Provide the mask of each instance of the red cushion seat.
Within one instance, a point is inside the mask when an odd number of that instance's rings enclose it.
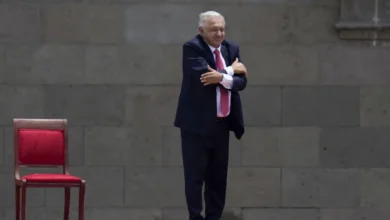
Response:
[[[26,179],[27,182],[46,183],[74,183],[81,182],[81,178],[75,176],[63,174],[30,174],[22,177],[20,178],[22,179]]]

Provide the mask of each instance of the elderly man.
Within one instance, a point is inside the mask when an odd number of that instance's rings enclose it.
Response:
[[[225,21],[222,15],[212,10],[199,14],[199,34],[183,45],[182,68],[183,72],[182,85],[174,124],[181,129],[182,150],[185,184],[185,193],[190,220],[220,220],[225,204],[225,200],[229,153],[229,131],[233,131],[237,139],[241,138],[244,133],[244,126],[241,102],[239,92],[245,88],[247,83],[247,69],[240,61],[239,46],[225,40]],[[205,218],[202,217],[202,195],[203,181],[205,185]]]

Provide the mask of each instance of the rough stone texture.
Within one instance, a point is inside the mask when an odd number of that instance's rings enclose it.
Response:
[[[0,45],[0,83],[4,83],[6,70],[5,69],[5,47],[2,45]]]
[[[356,167],[367,168],[371,168],[390,167],[389,157],[390,151],[388,144],[390,143],[389,128],[382,128],[366,127],[364,128],[329,128],[323,129],[321,136],[320,149],[320,163],[322,167],[335,168],[352,168]]]
[[[358,87],[288,87],[283,90],[283,125],[288,126],[359,126],[359,105],[360,95]]]
[[[372,44],[354,44],[333,44],[324,46],[320,51],[319,57],[321,61],[319,67],[319,80],[322,85],[373,85],[371,86],[379,85],[390,85],[390,77],[388,73],[390,69],[390,63],[384,58],[389,56],[389,51],[387,46],[381,47],[373,47]]]
[[[42,26],[42,17],[40,12],[41,8],[37,5],[31,4],[25,3],[27,4],[0,4],[0,42],[9,43],[26,43],[39,42],[42,38],[43,27]]]
[[[319,64],[317,47],[310,47],[295,45],[282,45],[284,46],[276,45],[268,45],[264,46],[243,46],[240,51],[243,62],[255,73],[250,75],[249,85],[312,85],[318,83],[318,66]]]
[[[111,126],[116,125],[123,125],[124,111],[123,105],[125,100],[125,90],[123,87],[105,86],[50,86],[44,88],[44,108],[46,117],[50,116],[51,117],[62,118],[60,117],[68,118],[70,125],[107,125]]]
[[[275,220],[300,220],[304,219],[313,220],[319,220],[320,218],[320,214],[319,210],[315,209],[274,209],[276,208],[268,209],[247,209],[246,207],[243,211],[243,220],[256,220],[260,219]]]
[[[276,167],[313,166],[317,166],[319,162],[319,144],[320,130],[317,128],[309,128],[300,127],[296,128],[249,128],[246,135],[243,139],[242,157],[244,166]]]
[[[44,112],[45,94],[41,86],[24,86],[4,85],[0,85],[0,105],[2,110],[2,114],[0,114],[0,125],[12,125],[12,119],[16,117],[44,117]]]
[[[349,169],[343,170],[339,169],[322,169],[304,168],[300,169],[286,168],[282,172],[282,176],[283,206],[292,207],[354,207],[359,206],[359,173],[357,169]]]
[[[46,45],[22,45],[8,46],[5,59],[6,59],[6,63],[5,68],[8,74],[4,77],[6,82],[10,84],[83,84],[85,81],[84,70],[85,60],[84,48],[74,45],[44,44]]]
[[[280,169],[272,168],[231,168],[228,174],[227,199],[226,204],[230,207],[250,207],[267,206],[265,207],[280,206],[281,204],[281,173]]]
[[[390,123],[390,103],[388,102],[390,95],[390,89],[385,87],[361,87],[360,115],[361,126],[367,127],[374,126],[388,126]]]
[[[282,109],[282,93],[280,87],[252,87],[248,86],[241,94],[242,98],[242,105],[247,107],[243,109],[244,118],[246,126],[280,126],[282,122],[281,113]],[[255,105],[252,103],[259,103]]]
[[[390,200],[390,159],[389,116],[390,80],[389,43],[377,41],[359,42],[341,41],[333,23],[340,20],[340,0],[334,0],[57,0],[0,0],[0,220],[14,220],[13,152],[12,119],[16,117],[37,118],[67,118],[69,122],[69,160],[71,173],[82,177],[87,180],[86,219],[149,220],[183,220],[187,218],[180,140],[180,132],[173,124],[182,76],[181,68],[182,44],[197,33],[197,16],[201,11],[216,10],[224,14],[227,24],[227,38],[240,45],[241,58],[249,71],[248,87],[241,92],[246,132],[240,141],[231,136],[227,199],[223,220],[352,220],[361,219],[388,220]],[[27,219],[62,220],[64,189],[29,189],[27,197]],[[73,189],[71,199],[71,219],[77,219],[77,202],[78,189]],[[351,11],[351,18],[372,18],[372,7],[365,10]],[[380,19],[387,22],[388,1],[380,1]],[[23,174],[41,172],[43,169],[23,170]]]

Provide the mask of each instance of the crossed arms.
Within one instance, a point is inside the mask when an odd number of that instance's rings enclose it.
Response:
[[[221,70],[216,71],[209,66],[206,60],[197,49],[190,45],[186,44],[183,47],[183,70],[186,74],[190,74],[193,78],[194,77],[206,86],[208,85],[220,83],[226,88],[232,91],[240,91],[245,89],[247,82],[247,71],[245,66],[241,63],[239,51],[237,47],[236,59],[231,66]]]

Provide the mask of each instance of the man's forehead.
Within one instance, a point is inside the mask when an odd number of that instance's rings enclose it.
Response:
[[[213,26],[217,26],[224,25],[225,23],[223,18],[219,17],[211,17],[213,18],[209,18],[206,23],[209,25]]]

